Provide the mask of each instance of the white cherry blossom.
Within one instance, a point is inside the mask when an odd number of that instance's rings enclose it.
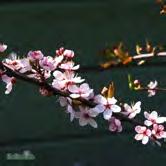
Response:
[[[158,83],[155,79],[154,83],[153,81],[149,81],[151,82],[146,86],[149,88],[148,91],[148,97],[151,97],[155,95],[156,93],[155,87],[156,89],[158,85]]]
[[[94,121],[94,117],[96,117],[98,115],[94,110],[87,107],[83,107],[81,106],[79,107],[80,111],[79,112],[75,112],[75,117],[79,119],[79,122],[80,126],[84,126],[89,125],[95,128],[99,127],[98,126],[95,120]]]
[[[99,113],[103,113],[104,119],[109,120],[111,117],[113,112],[116,113],[120,112],[121,111],[121,107],[117,105],[116,106],[117,101],[114,97],[110,98],[106,98],[101,95],[97,95],[94,100],[97,104],[97,110],[99,110]]]
[[[154,124],[160,124],[165,122],[166,121],[166,117],[161,117],[157,115],[159,114],[155,111],[150,112],[152,113],[144,112],[144,115],[147,120],[144,121],[144,123],[146,126],[150,126]]]
[[[146,129],[148,128],[144,126],[137,126],[136,125],[135,130],[138,134],[135,135],[135,138],[137,141],[142,140],[142,144],[147,144],[151,135],[151,130],[150,129]]]
[[[52,83],[53,87],[57,89],[66,90],[69,86],[70,85],[81,83],[85,80],[80,78],[82,77],[78,77],[74,72],[70,71],[65,71],[64,73],[60,71],[56,70],[57,71],[54,71],[53,75],[55,79],[54,79]]]
[[[141,102],[139,101],[134,104],[131,104],[131,106],[126,103],[124,105],[124,112],[122,112],[123,114],[128,116],[128,118],[132,119],[133,118],[138,114],[141,112]]]
[[[68,90],[69,90],[71,94],[70,93],[70,97],[75,98],[80,98],[78,97],[87,98],[91,95],[92,92],[93,94],[93,89],[90,89],[89,85],[86,83],[81,84],[80,86],[74,85],[69,85]]]

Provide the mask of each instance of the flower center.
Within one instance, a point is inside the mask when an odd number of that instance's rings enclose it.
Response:
[[[85,119],[89,119],[90,117],[88,113],[84,113],[84,115],[83,115]]]

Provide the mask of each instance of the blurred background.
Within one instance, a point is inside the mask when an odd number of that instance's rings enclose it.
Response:
[[[165,44],[166,40],[165,36],[166,28],[166,16],[161,16],[159,6],[152,0],[139,0],[135,1],[131,0],[101,0],[75,0],[71,1],[63,0],[31,1],[5,0],[0,3],[0,40],[9,45],[9,51],[17,52],[21,56],[26,55],[29,50],[41,49],[47,55],[54,55],[55,50],[61,46],[74,50],[76,55],[76,62],[85,66],[96,65],[101,61],[100,52],[107,46],[116,44],[123,41],[130,50],[134,52],[136,43],[144,44],[146,39],[150,41],[154,44]],[[4,95],[4,84],[0,88],[0,160],[0,166],[8,166],[12,165],[19,166],[29,165],[34,166],[38,165],[61,166],[100,166],[121,165],[125,166],[130,165],[154,165],[164,166],[166,162],[166,152],[165,147],[159,147],[151,145],[144,146],[134,140],[133,126],[126,126],[122,134],[113,134],[107,131],[107,125],[102,121],[99,122],[99,129],[95,130],[90,127],[79,127],[78,122],[70,123],[69,117],[59,105],[55,97],[46,98],[41,96],[35,86],[22,82],[18,81],[10,95]],[[129,73],[141,80],[146,84],[151,80],[157,79],[160,85],[166,88],[165,66],[162,65],[157,67],[153,66],[150,67],[124,68],[113,69],[105,72],[94,72],[90,71],[79,74],[86,79],[97,94],[101,90],[103,86],[108,85],[110,81],[114,81],[116,88],[116,97],[128,102],[142,100],[142,109],[147,111],[152,110],[160,111],[162,115],[166,115],[165,109],[166,105],[166,94],[162,93],[158,93],[157,97],[148,98],[146,92],[138,93],[132,92],[128,89],[127,74]],[[33,161],[6,161],[6,153],[22,153],[24,150],[30,150],[37,158]]]

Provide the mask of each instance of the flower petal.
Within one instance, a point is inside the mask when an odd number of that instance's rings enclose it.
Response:
[[[135,137],[136,141],[137,139],[138,141],[143,139],[144,135],[142,134],[136,134]]]
[[[144,145],[148,143],[149,139],[149,137],[148,136],[144,136],[142,140],[142,144],[144,144]]]
[[[111,118],[112,114],[112,110],[108,109],[106,109],[103,114],[105,120],[109,120]]]
[[[115,112],[116,113],[121,111],[121,107],[117,105],[112,105],[111,108],[112,112]]]
[[[144,123],[146,126],[151,126],[153,123],[151,121],[147,120],[145,120]]]
[[[89,119],[89,123],[92,127],[97,128],[98,126],[95,120],[93,119]]]

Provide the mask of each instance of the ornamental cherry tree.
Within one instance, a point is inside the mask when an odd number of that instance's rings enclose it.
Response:
[[[71,122],[77,120],[80,126],[84,126],[88,125],[94,128],[98,128],[99,124],[97,121],[97,117],[101,116],[103,120],[107,122],[109,132],[122,132],[124,127],[123,126],[124,123],[130,123],[133,127],[133,132],[135,132],[135,140],[142,141],[142,144],[146,144],[151,141],[156,143],[160,145],[161,139],[166,138],[166,133],[164,125],[166,121],[166,117],[160,117],[156,111],[151,111],[142,113],[141,106],[141,101],[129,104],[121,102],[114,95],[114,85],[112,82],[108,87],[104,87],[100,94],[96,94],[94,89],[92,89],[85,79],[80,76],[77,72],[81,66],[74,63],[74,59],[75,55],[73,51],[62,47],[56,51],[54,56],[47,56],[43,54],[41,50],[30,50],[24,58],[19,57],[13,53],[8,56],[0,62],[0,73],[1,81],[6,85],[5,94],[7,95],[11,93],[13,88],[15,88],[18,79],[31,83],[35,85],[39,88],[39,93],[43,96],[51,96],[53,95],[58,96],[58,101],[60,106],[64,108],[64,113],[69,114]],[[156,91],[157,82],[150,82],[148,92],[150,96],[154,96]],[[138,81],[134,81],[134,82],[130,80],[131,87],[139,89],[142,87]],[[4,55],[8,45],[2,44],[1,43],[0,48],[0,52]],[[144,115],[145,121],[143,122],[135,118],[141,113]]]

